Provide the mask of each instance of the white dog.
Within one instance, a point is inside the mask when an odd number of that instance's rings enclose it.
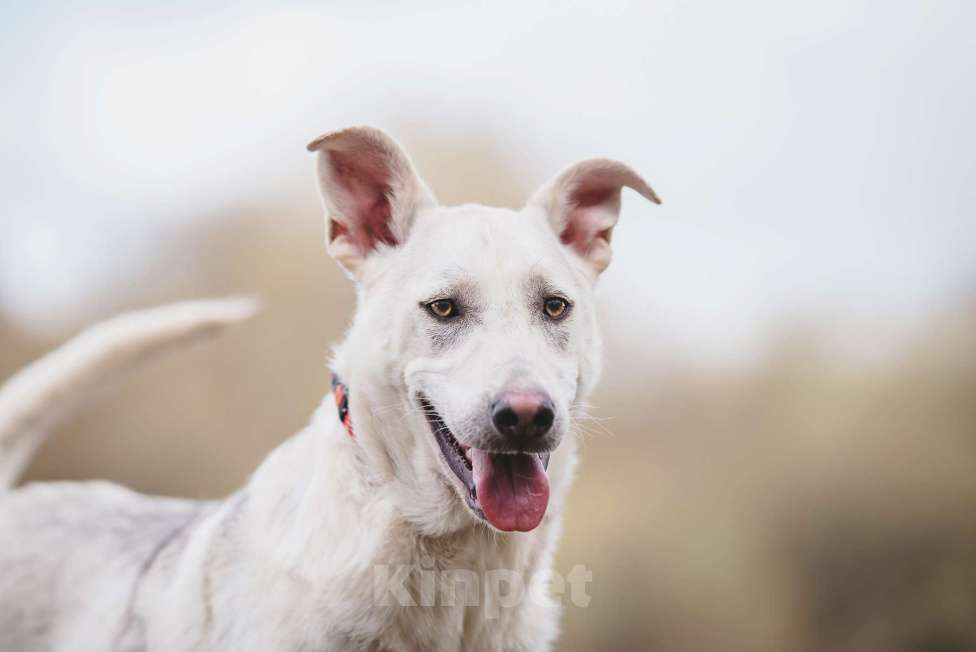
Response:
[[[43,483],[0,494],[0,650],[54,650],[424,650],[548,650],[557,633],[558,604],[545,593],[560,517],[577,455],[572,421],[598,376],[600,351],[592,287],[610,259],[610,241],[624,185],[657,203],[655,193],[633,170],[618,162],[594,159],[573,166],[542,187],[520,211],[471,205],[440,207],[397,142],[373,128],[353,128],[320,137],[308,146],[317,156],[330,253],[356,282],[358,303],[352,326],[334,354],[335,387],[309,426],[273,451],[242,489],[223,501],[206,503],[145,497],[106,483]],[[98,384],[160,349],[246,318],[252,308],[246,301],[190,302],[124,316],[94,328],[12,378],[0,392],[0,488],[10,488],[47,431]]]

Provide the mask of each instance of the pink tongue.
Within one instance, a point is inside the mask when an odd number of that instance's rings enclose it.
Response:
[[[537,454],[496,454],[473,448],[468,451],[472,464],[477,498],[488,522],[501,531],[530,531],[539,525],[548,504],[549,492],[548,477]]]

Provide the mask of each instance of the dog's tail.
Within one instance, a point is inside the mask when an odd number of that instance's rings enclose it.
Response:
[[[253,298],[190,301],[124,314],[89,328],[59,348],[41,358],[15,375],[0,387],[0,491],[13,486],[37,449],[52,429],[101,388],[127,370],[174,346],[217,333],[252,316],[259,307]]]

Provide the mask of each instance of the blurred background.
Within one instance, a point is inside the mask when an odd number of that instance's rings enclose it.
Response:
[[[380,125],[402,141],[441,200],[519,206],[536,186],[569,163],[591,156],[617,157],[639,169],[665,200],[659,209],[628,195],[599,297],[608,355],[558,560],[562,571],[583,563],[594,573],[589,608],[567,605],[559,650],[810,650],[945,652],[976,650],[976,91],[973,2],[707,2],[609,2],[3,3],[0,16],[0,376],[6,376],[83,326],[119,311],[190,297],[255,292],[268,302],[263,316],[221,341],[184,351],[137,375],[55,436],[30,469],[29,480],[106,477],[147,492],[214,498],[235,489],[269,450],[304,424],[329,387],[324,358],[353,312],[353,289],[324,252],[322,223],[306,141],[325,131],[354,124]]]

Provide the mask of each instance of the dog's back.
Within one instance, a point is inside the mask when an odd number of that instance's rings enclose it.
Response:
[[[163,546],[200,510],[200,503],[143,496],[106,482],[63,482],[31,484],[15,490],[9,490],[51,429],[107,382],[163,350],[214,333],[253,314],[253,302],[241,300],[187,302],[124,315],[94,327],[20,372],[0,389],[0,651],[38,649],[130,649],[126,636],[138,631],[138,623],[127,622],[141,574]],[[90,614],[106,614],[105,619],[92,619]]]
[[[124,621],[143,569],[161,545],[193,517],[200,506],[189,501],[145,497],[118,486],[103,482],[34,483],[0,497],[0,650],[57,649],[76,649],[83,640],[85,649],[126,649],[120,638],[132,625]],[[103,619],[92,620],[91,614],[105,614]]]

